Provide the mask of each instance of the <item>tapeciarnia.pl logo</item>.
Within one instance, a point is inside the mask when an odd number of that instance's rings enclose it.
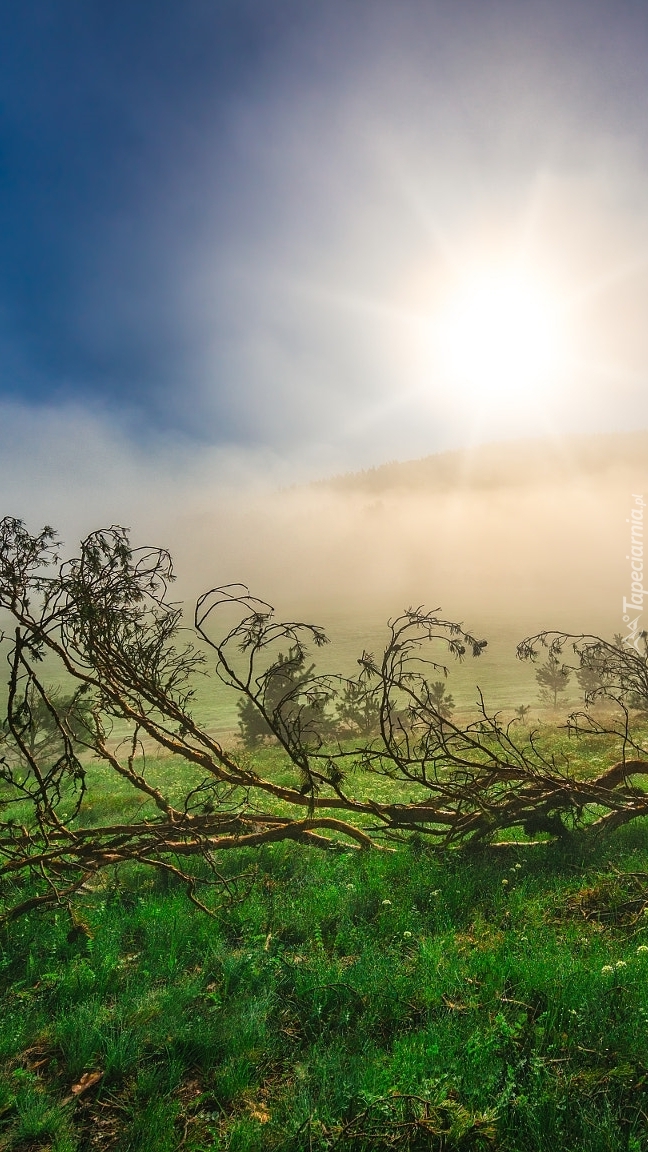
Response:
[[[625,558],[630,561],[631,592],[629,597],[623,596],[623,622],[627,631],[623,638],[623,644],[640,651],[640,642],[645,638],[645,631],[641,626],[641,617],[644,605],[644,597],[648,595],[648,591],[643,587],[644,571],[644,514],[646,505],[642,494],[631,494],[634,503],[626,522],[630,525],[630,553]]]

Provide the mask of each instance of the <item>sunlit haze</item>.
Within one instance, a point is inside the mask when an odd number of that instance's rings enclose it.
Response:
[[[177,550],[179,571],[210,580],[266,578],[277,587],[321,588],[320,574],[347,571],[347,585],[398,570],[393,597],[436,599],[453,584],[446,526],[461,517],[473,590],[505,585],[518,560],[485,570],[485,550],[515,547],[511,517],[526,529],[541,517],[545,560],[553,548],[549,526],[561,503],[554,555],[559,573],[571,526],[611,542],[624,520],[626,486],[648,486],[636,451],[612,502],[607,481],[570,473],[568,500],[510,489],[455,506],[434,489],[369,512],[350,494],[311,506],[293,488],[341,474],[451,451],[462,453],[539,438],[562,460],[578,437],[634,433],[648,426],[648,7],[634,2],[475,0],[347,0],[160,4],[36,3],[3,7],[0,46],[3,162],[8,175],[0,185],[0,480],[6,512],[59,527],[69,542],[101,523],[118,521]],[[566,578],[551,593],[556,598],[579,595]],[[620,594],[610,573],[600,603]],[[425,556],[416,558],[418,534],[428,533]],[[524,562],[537,564],[529,537]]]

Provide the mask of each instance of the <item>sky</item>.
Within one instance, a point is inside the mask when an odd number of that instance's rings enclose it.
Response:
[[[7,511],[76,532],[113,520],[139,525],[207,514],[224,490],[240,492],[252,482],[282,485],[497,439],[648,427],[648,7],[634,0],[242,0],[34,0],[20,5],[0,0],[0,483]]]

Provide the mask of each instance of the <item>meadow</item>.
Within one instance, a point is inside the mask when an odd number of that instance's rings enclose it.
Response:
[[[210,913],[190,903],[181,874],[135,862],[93,867],[74,897],[2,922],[0,930],[0,1152],[162,1152],[384,1150],[638,1152],[648,1143],[648,825],[639,819],[603,838],[586,837],[575,820],[563,842],[553,844],[546,829],[529,841],[519,820],[504,847],[490,834],[478,846],[434,849],[418,830],[360,851],[351,843],[316,848],[290,840],[244,849],[234,828],[231,848],[215,860],[219,884],[210,890],[209,853],[177,860],[195,876]],[[621,755],[621,737],[572,739],[556,713],[540,709],[533,665],[514,660],[516,635],[483,629],[490,643],[478,660],[452,661],[447,683],[459,720],[474,718],[478,687],[507,720],[524,704],[540,750],[581,777],[596,776]],[[117,842],[155,813],[155,787],[182,811],[183,800],[205,774],[189,756],[161,755],[148,726],[145,750],[147,790],[132,785],[141,745],[121,751],[121,776],[97,735],[97,759],[86,757],[88,791],[76,816],[72,805],[73,770],[52,790],[57,816],[74,832],[111,825]],[[113,570],[107,566],[107,631],[113,671],[126,661],[125,687],[115,689],[115,715],[132,717],[150,650],[159,617],[141,613],[137,597],[113,602]],[[212,805],[279,813],[302,780],[277,744],[235,753],[244,781],[228,793],[208,793]],[[388,771],[377,777],[357,758],[346,779],[346,793],[363,804],[348,815],[367,829],[377,822],[369,804],[406,804],[421,799],[423,784]],[[334,643],[318,650],[318,671],[356,672],[362,648],[382,651],[385,629],[358,621],[325,620]],[[192,669],[194,720],[233,748],[237,716],[236,695]],[[29,881],[5,867],[1,897],[9,907],[58,880],[51,863]],[[5,845],[23,844],[15,828],[35,815],[17,804],[4,819]],[[175,724],[163,730],[181,745],[189,714],[170,712]],[[250,769],[278,787],[257,801]],[[156,672],[170,666],[156,661],[143,697],[158,702]],[[579,699],[573,679],[561,702],[562,720]],[[41,681],[52,681],[57,671],[47,658],[36,661]],[[87,618],[103,620],[94,584]],[[133,634],[121,631],[124,610],[133,604]],[[108,736],[114,751],[125,730],[123,721]],[[178,851],[177,826],[171,817],[171,853]],[[334,792],[319,792],[324,817]],[[21,769],[4,786],[22,786]]]
[[[474,715],[479,689],[483,691],[493,709],[501,709],[510,716],[519,705],[529,705],[534,719],[542,717],[544,711],[539,705],[534,666],[516,659],[516,646],[525,633],[498,619],[487,619],[476,622],[466,620],[466,627],[474,627],[478,636],[487,638],[487,646],[477,661],[469,657],[458,661],[439,652],[434,655],[447,663],[447,687],[455,702],[458,716]],[[318,673],[336,673],[351,677],[358,674],[358,659],[365,650],[380,656],[388,639],[387,622],[374,616],[350,618],[345,615],[324,612],[313,617],[324,629],[330,643],[313,655]],[[207,675],[194,678],[194,709],[202,724],[211,732],[227,740],[238,736],[237,696],[209,674],[214,661],[212,655],[207,651],[205,668]],[[560,708],[564,715],[583,698],[573,677]],[[432,678],[444,679],[440,671]]]
[[[68,1152],[99,1149],[127,1152],[368,1149],[640,1151],[648,1139],[648,826],[638,822],[593,846],[514,846],[504,850],[434,852],[417,840],[392,852],[325,852],[289,844],[228,853],[218,865],[225,876],[248,873],[213,917],[192,906],[174,878],[131,865],[101,874],[73,905],[22,917],[1,929],[0,960],[3,1011],[0,1026],[0,1148],[7,1152]],[[102,766],[96,764],[92,804],[82,813],[84,822],[141,818],[147,811],[132,806]],[[170,756],[148,765],[173,794],[187,768]],[[258,752],[262,772],[281,778],[282,760],[276,748]],[[566,734],[546,726],[545,745],[565,751]],[[582,766],[598,769],[595,746],[580,751]],[[376,780],[357,779],[357,792],[376,791]]]

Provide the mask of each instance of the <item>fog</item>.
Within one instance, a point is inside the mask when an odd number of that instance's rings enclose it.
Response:
[[[2,421],[3,452],[0,473],[4,512],[24,518],[33,531],[50,522],[60,533],[70,555],[83,534],[115,522],[131,527],[133,544],[157,544],[171,550],[178,578],[174,595],[187,602],[209,586],[241,581],[283,613],[319,618],[347,628],[377,623],[411,605],[426,605],[479,631],[522,635],[540,626],[592,630],[609,635],[622,630],[621,598],[629,592],[629,513],[633,493],[648,493],[648,433],[515,441],[440,454],[422,460],[289,485],[290,474],[276,457],[195,451],[191,446],[158,444],[155,452],[137,453],[103,422],[69,410],[26,423],[17,408]]]
[[[621,631],[621,598],[629,588],[627,522],[633,492],[648,490],[647,438],[601,437],[587,443],[599,445],[602,459],[567,466],[559,451],[567,445],[543,444],[532,475],[519,475],[520,459],[539,445],[501,445],[497,451],[500,467],[493,475],[483,474],[489,450],[430,457],[430,464],[474,466],[461,480],[408,465],[397,465],[327,483],[256,495],[247,503],[224,505],[219,518],[200,511],[177,525],[179,555],[190,585],[204,584],[213,573],[220,581],[243,580],[285,610],[381,620],[410,605],[425,604],[474,627],[526,631],[542,627],[596,630],[608,634]],[[627,462],[621,459],[624,440],[629,448]]]

